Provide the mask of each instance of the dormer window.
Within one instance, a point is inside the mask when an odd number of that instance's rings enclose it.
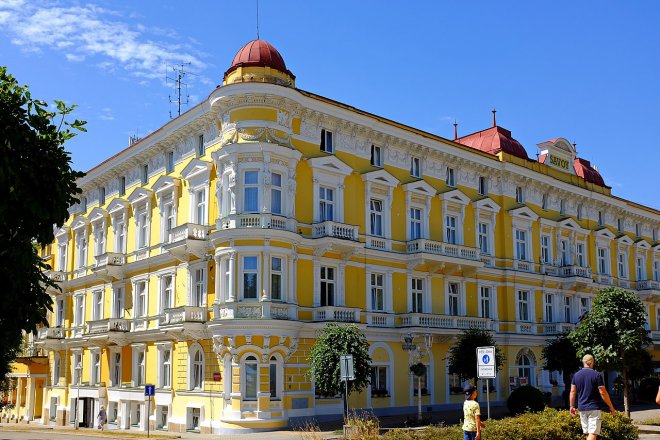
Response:
[[[413,177],[421,178],[421,173],[420,158],[416,157],[412,156],[414,157],[411,157],[410,168],[410,175]]]
[[[478,188],[478,192],[480,195],[484,195],[484,196],[488,194],[488,182],[486,177],[485,176],[481,176],[479,177]]]
[[[455,173],[453,168],[447,167],[446,172],[446,185],[451,187],[455,187]]]
[[[516,202],[520,204],[523,204],[524,202],[524,190],[522,187],[518,186],[517,188],[516,186]]]
[[[321,129],[321,139],[320,150],[329,153],[334,153],[333,138],[333,134],[330,130]]]
[[[377,167],[383,167],[382,155],[382,151],[380,147],[373,145],[371,147],[371,165]]]

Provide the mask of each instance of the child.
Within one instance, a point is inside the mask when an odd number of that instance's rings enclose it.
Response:
[[[464,432],[464,440],[481,440],[481,429],[484,425],[480,417],[480,407],[477,401],[476,403],[477,393],[477,389],[471,384],[467,384],[464,388],[466,399],[463,406],[464,416],[463,430]]]

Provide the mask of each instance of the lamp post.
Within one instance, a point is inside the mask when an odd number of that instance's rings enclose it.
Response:
[[[416,368],[418,364],[413,365],[410,358],[410,371],[417,377],[418,383],[418,420],[422,420],[421,401],[421,377],[422,373],[418,376]],[[417,351],[417,345],[413,344],[414,336],[413,334],[408,334],[403,338],[404,342],[402,345],[402,349],[409,352],[412,359],[412,352]]]

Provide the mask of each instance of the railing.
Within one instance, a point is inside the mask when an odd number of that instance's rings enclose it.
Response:
[[[126,332],[130,331],[130,321],[126,319],[120,318],[108,318],[110,319],[97,320],[88,322],[87,327],[87,334],[96,334],[110,332]]]
[[[62,282],[66,281],[67,277],[67,273],[66,272],[58,271],[47,271],[46,274],[49,279],[54,282]]]
[[[541,263],[540,272],[543,274],[550,276],[559,276],[559,268],[556,266],[552,265],[549,263]]]
[[[165,309],[164,312],[159,321],[160,325],[168,325],[192,322],[203,323],[208,320],[208,311],[206,307],[184,306]]]
[[[477,261],[481,259],[477,248],[468,247],[461,245],[447,243],[428,240],[426,239],[418,239],[407,242],[407,253],[427,253]]]
[[[366,247],[373,249],[382,250],[389,250],[390,246],[391,240],[382,237],[372,236],[366,236]]]
[[[359,227],[354,225],[349,225],[332,221],[323,221],[325,222],[317,223],[312,225],[312,234],[313,238],[328,237],[357,241],[358,239],[358,233]]]
[[[639,290],[660,290],[660,282],[659,282],[655,280],[641,280],[636,282],[636,289]]]
[[[486,267],[494,267],[495,265],[495,261],[493,256],[481,254],[480,257],[480,261],[485,264],[483,265]]]
[[[324,306],[314,308],[313,313],[313,321],[320,321],[343,322],[360,322],[360,317],[361,309],[357,308],[342,307],[336,306]]]
[[[588,267],[584,267],[578,266],[572,265],[574,266],[567,266],[559,268],[560,272],[560,276],[565,277],[578,277],[587,278],[591,279],[592,277],[591,269]]]
[[[214,319],[218,320],[227,319],[275,319],[282,320],[297,319],[297,306],[293,304],[267,301],[261,302],[228,302],[220,304],[214,304]]]
[[[630,283],[628,280],[620,279],[617,282],[618,286],[623,288],[627,289],[630,287]]]
[[[219,229],[246,228],[266,228],[282,230],[295,231],[295,219],[291,219],[283,216],[268,213],[264,214],[256,213],[254,214],[233,214],[219,219],[217,223]]]
[[[375,327],[394,327],[394,314],[375,312],[367,312],[367,325]]]
[[[513,265],[514,269],[517,270],[527,272],[534,272],[534,263],[532,262],[520,260],[514,260]]]
[[[171,230],[169,238],[169,243],[174,243],[179,241],[188,239],[191,240],[206,240],[211,226],[202,225],[191,223],[187,223],[176,227]]]
[[[488,330],[492,329],[492,320],[488,318],[473,317],[417,313],[397,314],[398,320],[397,326],[402,327],[419,327],[442,328],[457,328],[461,329],[478,328]]]
[[[97,256],[95,256],[96,262],[96,267],[106,266],[110,265],[111,266],[123,266],[126,262],[126,255],[119,253],[107,252]]]
[[[612,276],[605,274],[598,274],[596,277],[596,281],[601,284],[607,285],[611,285],[613,284],[613,280]]]
[[[52,327],[54,328],[42,328],[38,329],[38,339],[42,340],[47,339],[64,339],[64,328]]]
[[[45,352],[42,347],[38,347],[30,343],[31,344],[24,344],[17,353],[15,357],[38,357],[45,356]]]
[[[545,335],[552,335],[561,334],[572,331],[576,325],[569,323],[543,323],[541,324],[537,324],[541,331]]]

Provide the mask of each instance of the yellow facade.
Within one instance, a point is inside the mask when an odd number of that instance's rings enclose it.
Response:
[[[618,285],[637,290],[648,306],[651,334],[660,335],[655,301],[660,293],[660,249],[655,232],[660,224],[659,212],[613,197],[608,189],[544,164],[503,153],[491,155],[294,88],[293,78],[270,67],[244,66],[229,73],[225,84],[212,92],[207,100],[91,171],[80,182],[84,198],[51,245],[52,276],[63,292],[53,291],[54,307],[49,328],[40,329],[37,342],[48,354],[48,379],[32,417],[45,423],[94,425],[99,406],[106,406],[111,427],[145,429],[191,430],[220,433],[243,429],[276,429],[303,417],[338,417],[343,409],[340,400],[317,397],[306,371],[316,332],[330,321],[358,323],[371,344],[374,381],[367,391],[350,396],[351,408],[373,408],[378,415],[416,410],[416,384],[409,372],[410,363],[421,361],[429,366],[423,389],[423,406],[436,411],[462,403],[459,378],[447,375],[446,352],[462,329],[476,327],[492,330],[506,357],[490,400],[503,402],[513,388],[526,382],[558,395],[563,389],[561,375],[541,371],[541,349],[547,338],[573,327],[601,287]],[[152,404],[144,403],[145,384],[156,385]],[[411,353],[401,348],[406,336],[419,348]],[[526,197],[516,199],[521,187]]]

